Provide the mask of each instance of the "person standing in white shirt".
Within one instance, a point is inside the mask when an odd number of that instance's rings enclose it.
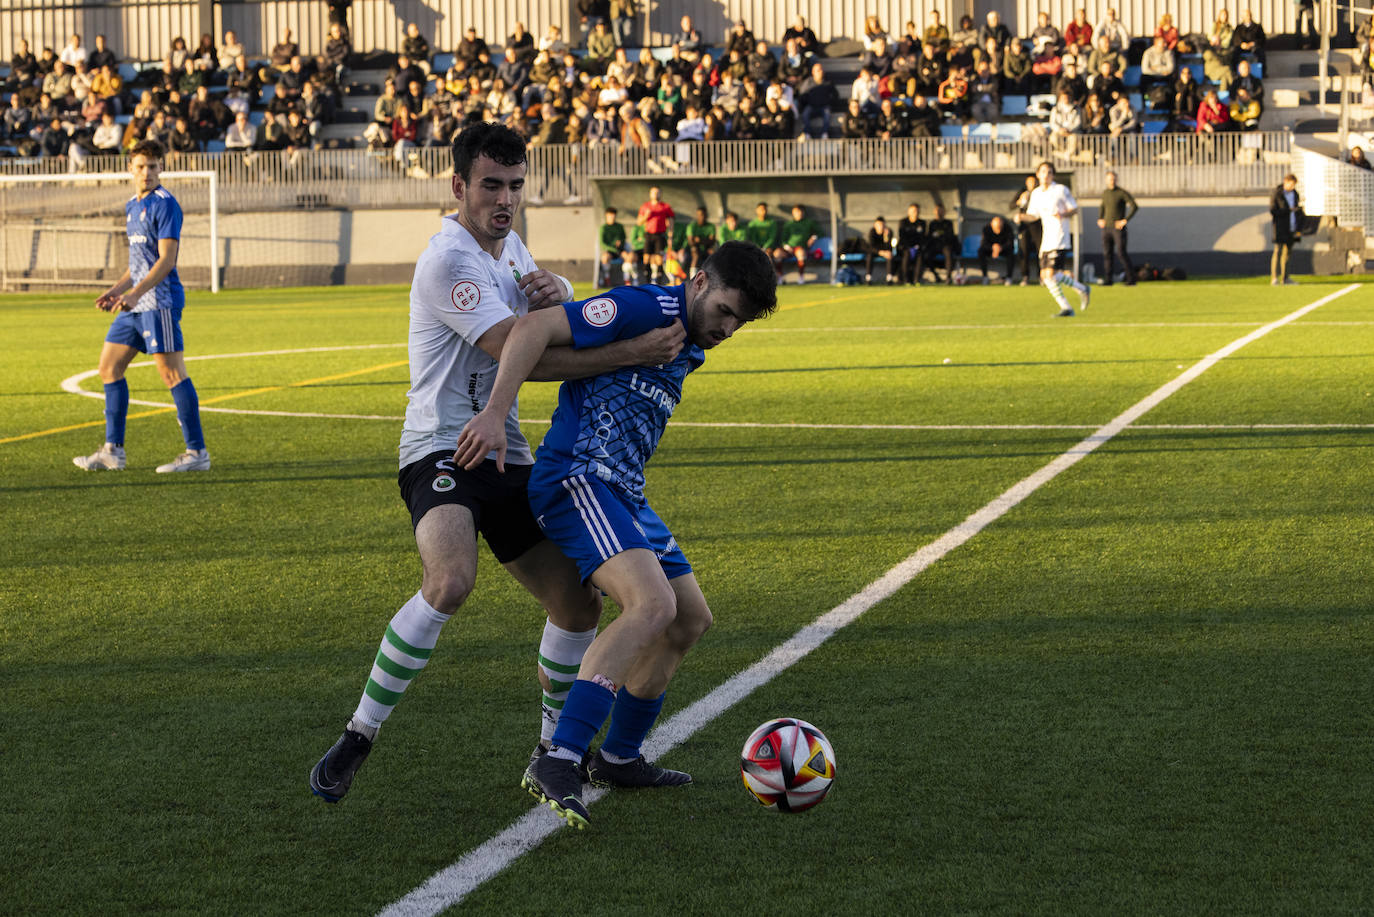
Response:
[[[1032,191],[1023,220],[1040,221],[1043,231],[1040,252],[1040,274],[1042,282],[1060,307],[1057,317],[1072,317],[1076,313],[1064,295],[1061,284],[1066,284],[1076,291],[1080,299],[1080,308],[1086,310],[1090,300],[1090,289],[1079,282],[1067,268],[1071,247],[1071,220],[1078,212],[1078,203],[1067,187],[1055,181],[1055,167],[1049,162],[1042,162],[1036,172],[1038,186]]]

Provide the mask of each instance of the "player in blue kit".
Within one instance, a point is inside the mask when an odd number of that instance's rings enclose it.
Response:
[[[165,150],[158,141],[142,141],[131,150],[130,165],[136,194],[126,204],[126,227],[129,243],[129,269],[94,304],[103,311],[119,313],[108,329],[97,368],[105,390],[106,433],[104,446],[92,455],[75,457],[72,462],[84,470],[122,470],[127,466],[123,440],[130,397],[125,372],[137,353],[149,353],[171,393],[187,450],[171,462],[155,468],[160,473],[209,470],[210,458],[202,431],[197,394],[185,366],[180,318],[186,299],[176,268],[182,222],[182,210],[170,192],[159,184]]]
[[[712,623],[710,611],[680,546],[643,496],[644,469],[681,397],[685,377],[704,362],[704,351],[720,344],[745,324],[776,309],[776,277],[769,255],[751,242],[727,242],[714,252],[687,283],[678,287],[645,286],[615,290],[586,301],[532,313],[518,320],[505,341],[489,403],[463,429],[454,458],[461,467],[477,467],[494,451],[498,469],[504,469],[506,438],[504,419],[520,388],[548,346],[588,348],[682,321],[691,345],[669,363],[626,367],[562,385],[551,428],[538,451],[528,486],[530,505],[542,530],[575,562],[583,579],[612,597],[623,613],[592,640],[569,692],[549,752],[533,760],[521,783],[569,824],[580,828],[589,823],[578,765],[608,715],[612,722],[602,747],[587,767],[593,784],[623,787],[680,785],[692,781],[689,775],[647,764],[639,750],[663,704],[664,690],[682,659]]]

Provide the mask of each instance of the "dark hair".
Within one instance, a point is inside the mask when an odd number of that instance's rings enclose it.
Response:
[[[736,240],[723,243],[703,263],[701,269],[707,276],[708,287],[740,290],[743,308],[752,311],[751,319],[765,317],[775,312],[777,275],[770,256],[754,243]]]
[[[452,152],[454,171],[465,183],[470,181],[473,165],[479,157],[486,156],[502,166],[512,166],[527,163],[526,140],[522,135],[506,126],[497,123],[479,122],[466,128],[453,139]]]
[[[617,208],[613,207],[606,207],[604,213],[612,214],[618,214]]]
[[[137,156],[142,155],[149,159],[164,160],[166,155],[164,147],[159,141],[151,139],[147,139],[137,143],[130,151],[129,155],[130,159]]]

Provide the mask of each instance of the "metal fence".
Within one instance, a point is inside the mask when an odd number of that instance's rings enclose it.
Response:
[[[592,178],[640,178],[658,182],[684,179],[937,174],[947,171],[1029,173],[1045,158],[1074,173],[1079,187],[1101,187],[1105,171],[1113,168],[1137,196],[1206,196],[1269,192],[1290,168],[1292,137],[1286,132],[1208,134],[1154,134],[1117,138],[1080,136],[1072,146],[1054,146],[1047,140],[1009,142],[944,138],[877,140],[750,141],[661,143],[620,153],[614,145],[591,146],[569,145],[530,147],[526,195],[530,204],[591,203]],[[177,154],[169,158],[168,168],[187,171],[215,171],[219,178],[220,208],[226,212],[287,209],[446,206],[452,201],[450,152],[445,147],[428,147],[397,157],[392,151],[318,150]],[[40,174],[68,171],[66,158],[0,160],[0,174]],[[85,161],[86,172],[122,171],[126,166],[121,156],[96,156]]]
[[[1295,148],[1292,158],[1293,171],[1298,179],[1305,212],[1311,215],[1334,217],[1338,226],[1374,228],[1370,218],[1374,216],[1374,173],[1308,149]]]

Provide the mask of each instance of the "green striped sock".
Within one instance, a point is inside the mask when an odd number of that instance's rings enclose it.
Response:
[[[566,698],[579,669],[583,657],[597,634],[595,628],[581,633],[566,631],[547,621],[541,641],[538,659],[539,668],[544,677],[540,680],[545,683],[541,706],[541,741],[547,745],[555,730]]]
[[[388,626],[373,665],[355,716],[356,721],[374,728],[379,727],[390,714],[409,684],[425,666],[429,659],[443,625],[451,617],[436,611],[418,591],[394,616]]]

